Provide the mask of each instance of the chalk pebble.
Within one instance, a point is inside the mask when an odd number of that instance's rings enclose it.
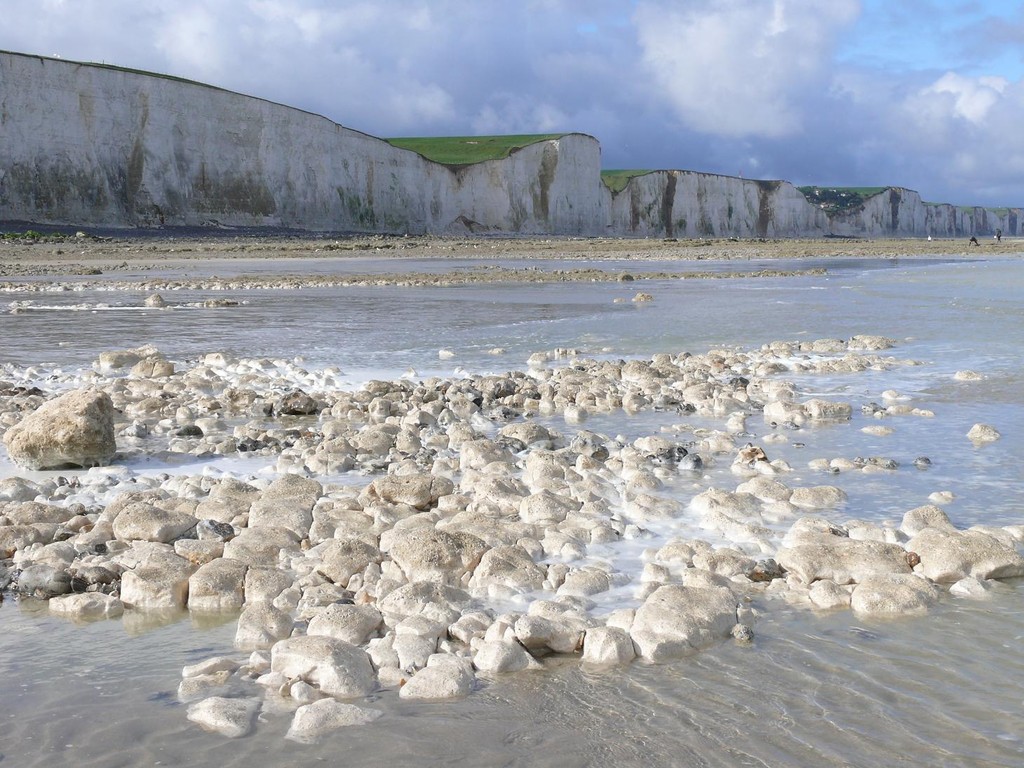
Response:
[[[1001,435],[996,428],[990,425],[981,423],[977,423],[968,431],[967,436],[971,441],[977,444],[991,442],[1001,439]]]

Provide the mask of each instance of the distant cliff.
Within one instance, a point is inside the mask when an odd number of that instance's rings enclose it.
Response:
[[[615,194],[600,179],[600,146],[593,137],[572,133],[526,146],[503,159],[459,166],[442,165],[311,113],[189,81],[110,67],[0,51],[0,220],[53,224],[141,227],[183,225],[276,226],[312,230],[405,233],[468,233],[695,237],[699,236],[782,237],[837,235],[882,236],[948,236],[1019,234],[1022,209],[966,209],[923,203],[915,191],[891,188],[844,212],[831,214],[809,202],[799,190],[784,181],[755,181],[687,171],[657,171],[633,178]]]

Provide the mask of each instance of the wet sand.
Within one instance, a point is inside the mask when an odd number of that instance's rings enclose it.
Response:
[[[322,237],[268,236],[201,236],[193,232],[186,236],[156,237],[150,235],[45,237],[39,240],[9,239],[0,241],[0,278],[103,274],[184,268],[197,261],[330,258],[461,259],[556,260],[719,261],[815,258],[1005,257],[1024,253],[1024,243],[1017,240],[984,240],[980,246],[969,246],[967,240],[886,239],[697,239],[541,238],[465,238],[369,236]],[[498,274],[488,281],[496,282],[509,276]]]

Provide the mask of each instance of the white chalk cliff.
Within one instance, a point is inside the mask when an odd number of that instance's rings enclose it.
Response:
[[[688,171],[657,171],[631,179],[625,189],[613,194],[601,179],[600,145],[593,137],[572,133],[526,146],[503,159],[462,166],[447,166],[301,110],[189,81],[98,65],[0,51],[0,221],[127,227],[227,225],[288,227],[307,230],[397,233],[468,233],[696,237],[700,236],[781,237],[836,235],[873,236],[951,236],[1019,234],[1022,209],[968,209],[923,203],[915,191],[890,188],[844,214],[829,215],[785,181],[755,181]]]

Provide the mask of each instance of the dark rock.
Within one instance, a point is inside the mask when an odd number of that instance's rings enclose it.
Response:
[[[301,390],[295,390],[279,398],[274,405],[274,410],[280,415],[311,415],[318,414],[323,407],[313,398],[308,394]]]
[[[71,577],[68,572],[59,570],[48,565],[39,564],[26,567],[17,576],[17,589],[19,593],[47,599],[54,596],[68,593],[72,590]]]
[[[784,578],[785,572],[774,559],[768,558],[757,562],[746,575],[751,581],[758,582],[768,582],[780,578]]]
[[[228,541],[232,539],[236,536],[236,532],[233,526],[229,523],[219,522],[212,519],[205,519],[200,521],[196,526],[196,530],[197,538],[201,540],[213,540]]]

